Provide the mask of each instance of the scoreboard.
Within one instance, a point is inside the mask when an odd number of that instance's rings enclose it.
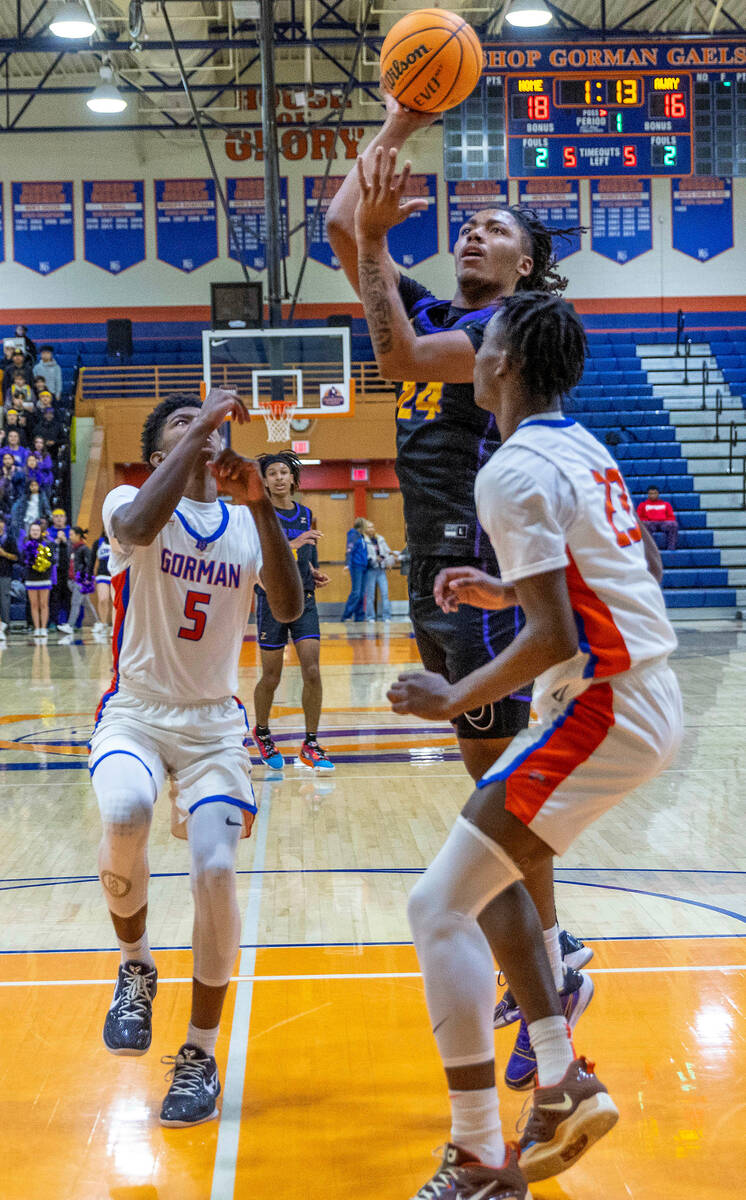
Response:
[[[725,175],[746,177],[746,37],[743,42],[729,39],[708,39],[696,42],[578,42],[502,43],[485,45],[485,70],[478,89],[464,104],[443,115],[446,177],[450,179],[495,178],[495,159],[503,163],[506,178],[560,177]],[[482,162],[482,148],[491,150],[491,163]]]

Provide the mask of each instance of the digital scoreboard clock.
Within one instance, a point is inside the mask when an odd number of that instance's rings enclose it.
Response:
[[[691,42],[502,43],[485,45],[485,71],[480,86],[464,104],[444,115],[445,166],[447,179],[628,176],[746,175],[746,38],[742,43],[733,38]],[[491,156],[490,171],[481,171],[482,145]],[[495,162],[504,163],[504,174],[495,175]]]

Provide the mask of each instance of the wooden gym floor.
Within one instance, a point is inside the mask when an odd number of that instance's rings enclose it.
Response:
[[[239,855],[242,946],[217,1048],[223,1091],[221,1120],[189,1130],[162,1130],[156,1119],[165,1084],[161,1055],[174,1054],[185,1034],[189,1003],[191,910],[186,845],[171,838],[164,804],[153,828],[150,935],[160,972],[152,1051],[142,1059],[112,1058],[100,1037],[118,959],[96,877],[97,813],[84,764],[94,706],[110,675],[109,647],[86,636],[70,644],[36,645],[14,636],[0,653],[0,1079],[2,1200],[365,1200],[407,1200],[436,1166],[430,1152],[448,1137],[447,1102],[405,917],[406,892],[439,846],[470,788],[449,728],[393,716],[386,707],[385,687],[399,666],[418,662],[407,622],[384,626],[325,626],[322,654],[326,713],[321,736],[339,767],[329,780],[289,766],[279,782],[254,778],[262,815]],[[687,738],[677,765],[586,832],[558,867],[558,902],[563,923],[593,946],[596,995],[575,1036],[578,1049],[594,1058],[623,1115],[615,1131],[569,1173],[532,1189],[535,1200],[709,1200],[742,1195],[746,1060],[746,876],[742,756],[746,730],[746,639],[732,626],[685,627],[675,664],[686,696]],[[300,743],[299,676],[291,650],[278,695],[274,729],[287,755]],[[241,694],[250,711],[257,647],[246,641]],[[501,1087],[506,1131],[512,1130],[523,1100]],[[512,1044],[512,1030],[496,1033],[498,1062],[504,1064]]]

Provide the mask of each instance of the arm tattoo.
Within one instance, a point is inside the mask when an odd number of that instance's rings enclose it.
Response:
[[[394,346],[393,327],[393,316],[386,275],[379,262],[373,257],[366,256],[361,258],[358,264],[359,279],[363,303],[371,337],[376,355],[390,353]]]

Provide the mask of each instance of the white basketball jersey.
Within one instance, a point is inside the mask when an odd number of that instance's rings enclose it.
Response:
[[[183,498],[157,537],[149,546],[124,546],[117,542],[110,527],[115,510],[135,499],[138,489],[124,484],[108,494],[103,505],[103,522],[112,546],[109,562],[114,596],[114,686],[176,704],[190,704],[232,696],[238,690],[237,666],[262,559],[258,531],[246,506],[228,506],[221,502],[202,503]]]
[[[667,617],[662,592],[647,567],[641,534],[629,493],[618,466],[606,449],[581,425],[559,413],[525,420],[479,472],[475,487],[478,516],[495,549],[502,579],[509,583],[564,567],[579,637],[579,652],[573,659],[552,668],[536,681],[534,696],[537,708],[542,694],[553,690],[557,699],[568,701],[593,679],[608,677],[669,654],[676,647],[676,637]]]

